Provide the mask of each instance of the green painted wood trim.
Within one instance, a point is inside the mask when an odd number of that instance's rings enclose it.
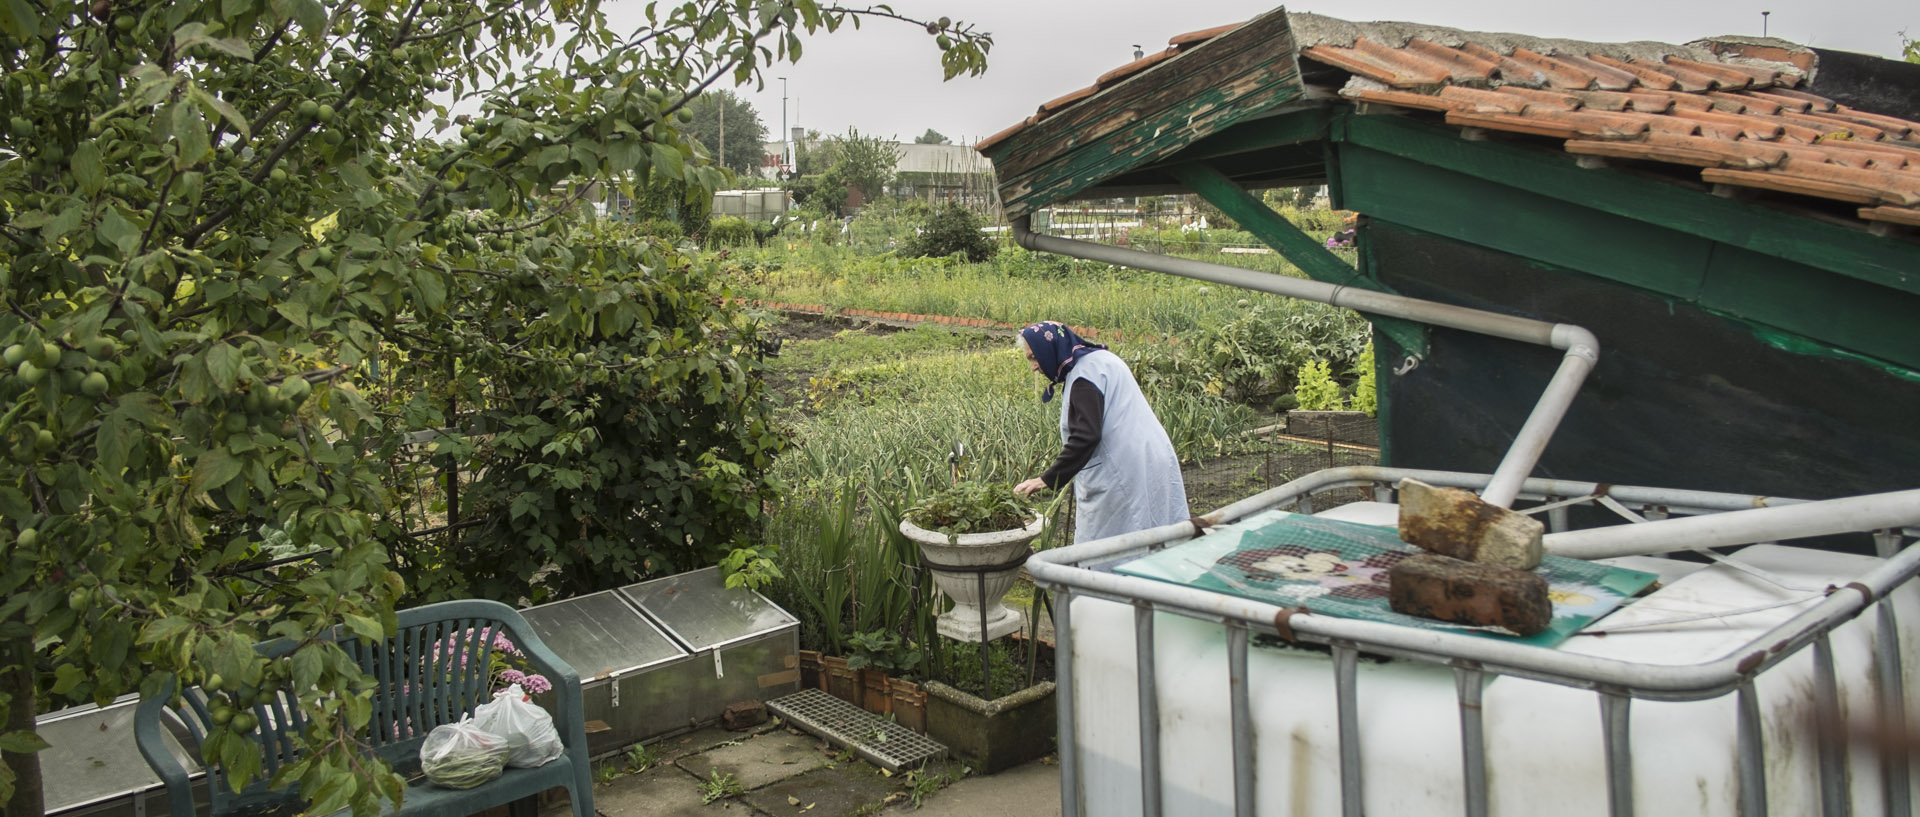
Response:
[[[1603,169],[1580,169],[1573,157],[1485,141],[1465,141],[1457,130],[1414,121],[1402,116],[1362,116],[1343,113],[1332,126],[1332,138],[1496,182],[1541,195],[1791,261],[1904,292],[1920,295],[1920,245],[1872,235],[1860,229],[1815,220]]]
[[[1237,124],[1215,135],[1199,141],[1171,159],[1180,162],[1203,161],[1273,148],[1328,140],[1333,113],[1329,107],[1317,106],[1283,115]]]
[[[1073,195],[1126,172],[1158,160],[1244,120],[1304,95],[1285,10],[1276,9],[1023,129],[986,151],[997,167],[1003,210],[1011,218]]]
[[[1352,144],[1342,147],[1346,202],[1372,218],[1516,255],[1540,263],[1608,279],[1696,305],[1711,312],[1797,334],[1816,342],[1909,368],[1920,367],[1920,324],[1910,317],[1920,313],[1920,296],[1845,277],[1801,263],[1606,212]]]
[[[1002,177],[1001,192],[1004,212],[1011,218],[1071,196],[1109,179],[1173,153],[1190,141],[1286,100],[1298,89],[1278,86],[1235,98],[1221,90],[1209,90],[1177,107],[1118,132],[1080,146],[1073,154],[1020,177]]]
[[[1345,261],[1228,178],[1203,162],[1171,166],[1168,171],[1200,196],[1216,206],[1246,230],[1314,279],[1338,285],[1378,291],[1390,291],[1383,284],[1360,275]],[[1412,354],[1424,357],[1427,349],[1424,329],[1418,323],[1369,313],[1369,318],[1377,329],[1391,336]]]

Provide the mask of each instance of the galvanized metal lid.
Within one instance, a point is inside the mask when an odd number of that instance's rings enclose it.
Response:
[[[51,815],[80,810],[88,806],[129,798],[162,786],[136,746],[133,727],[138,695],[128,695],[101,709],[90,705],[48,713],[39,718],[35,729],[50,746],[40,754],[46,811]],[[190,774],[199,772],[198,760],[182,749],[169,735],[165,743]]]
[[[758,593],[744,588],[727,588],[717,566],[623,587],[619,591],[690,650],[699,651],[720,648],[734,642],[797,626],[797,619]]]
[[[616,591],[603,591],[523,610],[522,614],[543,642],[579,674],[583,685],[685,658],[690,654],[644,617]]]

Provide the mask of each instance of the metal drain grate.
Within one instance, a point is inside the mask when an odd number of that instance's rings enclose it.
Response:
[[[767,702],[768,709],[801,728],[851,750],[872,763],[893,772],[947,756],[947,747],[896,723],[872,714],[818,689],[808,689]]]

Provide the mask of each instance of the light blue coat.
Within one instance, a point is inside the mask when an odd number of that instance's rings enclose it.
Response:
[[[1103,349],[1084,356],[1072,367],[1064,384],[1059,428],[1063,444],[1067,437],[1072,388],[1075,380],[1086,380],[1103,394],[1105,403],[1100,443],[1073,481],[1077,509],[1074,542],[1085,542],[1186,520],[1190,517],[1179,462],[1169,439],[1123,359]]]

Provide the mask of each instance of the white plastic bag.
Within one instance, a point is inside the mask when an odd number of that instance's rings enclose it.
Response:
[[[478,726],[474,718],[470,716],[458,723],[441,725],[432,730],[422,745],[420,755],[422,770],[431,782],[448,788],[469,789],[495,779],[503,773],[508,753],[508,743],[505,738],[491,733]]]
[[[538,767],[557,758],[565,751],[550,714],[531,702],[518,683],[496,692],[493,701],[475,707],[473,718],[479,727],[506,740],[509,747],[506,764],[518,768]]]

